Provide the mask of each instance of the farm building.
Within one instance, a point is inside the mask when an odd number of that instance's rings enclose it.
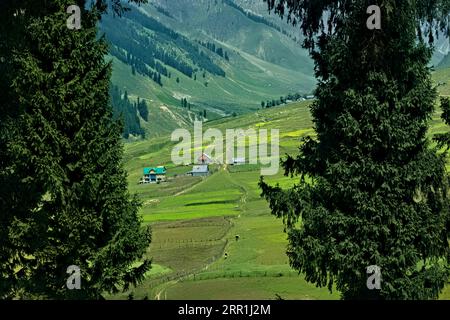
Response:
[[[207,164],[203,164],[201,165],[194,165],[192,171],[188,173],[194,177],[206,176],[209,175],[209,169]]]
[[[166,181],[166,175],[167,169],[163,166],[158,166],[160,167],[150,168],[144,168],[144,172],[143,183],[153,183],[162,182]]]

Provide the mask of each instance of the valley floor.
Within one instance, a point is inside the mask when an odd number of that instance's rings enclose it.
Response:
[[[126,299],[131,296],[135,299],[179,299],[183,300],[208,299],[226,300],[237,299],[340,299],[337,292],[330,293],[326,288],[318,288],[305,281],[304,277],[290,268],[286,254],[287,241],[282,222],[271,215],[267,202],[261,198],[258,186],[260,171],[258,167],[248,165],[240,166],[212,166],[213,174],[205,178],[196,178],[183,176],[191,167],[170,165],[171,145],[166,138],[137,142],[126,146],[126,166],[129,173],[130,190],[141,198],[143,205],[141,210],[144,222],[153,227],[153,239],[146,256],[153,258],[153,267],[148,273],[144,282],[139,286],[127,292],[110,298]],[[280,156],[285,153],[296,154],[300,137],[312,133],[309,113],[306,102],[263,111],[224,122],[217,121],[209,125],[220,129],[227,128],[280,128]],[[137,185],[144,166],[153,166],[165,164],[171,174],[168,182],[157,185]],[[277,175],[265,178],[272,184],[278,183],[283,187],[292,186],[296,180],[283,176],[281,170]],[[433,119],[431,134],[445,130],[437,116]],[[440,299],[450,299],[450,289],[448,285]]]

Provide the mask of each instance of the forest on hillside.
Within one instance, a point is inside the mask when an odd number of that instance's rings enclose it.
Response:
[[[265,302],[238,306],[242,316],[278,316],[284,311],[304,310],[284,300],[427,300],[450,299],[450,70],[450,57],[435,55],[441,37],[450,38],[450,0],[382,1],[380,6],[364,0],[309,1],[269,0],[234,1],[228,0],[93,0],[52,0],[0,1],[0,299],[15,312],[36,309],[20,302],[31,300],[212,300],[259,299]],[[171,305],[156,303],[151,306],[177,316],[219,314],[210,301],[200,308],[178,303]],[[301,45],[268,14],[273,14],[300,31]],[[267,16],[252,11],[256,1],[267,4]],[[336,306],[350,306],[342,302],[323,309],[336,314]],[[440,59],[437,70],[431,65]],[[449,306],[436,303],[433,308]]]

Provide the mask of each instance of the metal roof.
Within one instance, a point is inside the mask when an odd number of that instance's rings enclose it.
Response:
[[[153,174],[166,174],[166,168],[162,166],[154,168],[144,168],[144,175]]]
[[[193,165],[192,173],[205,173],[209,172],[208,167],[208,165],[195,165],[194,167]]]

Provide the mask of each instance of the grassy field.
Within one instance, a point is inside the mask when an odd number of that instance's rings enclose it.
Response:
[[[153,241],[147,253],[153,260],[154,267],[148,274],[143,284],[114,298],[126,298],[130,293],[137,299],[274,299],[278,297],[285,299],[339,299],[339,294],[307,283],[303,277],[290,268],[285,251],[287,242],[282,223],[271,215],[267,203],[261,197],[257,184],[260,174],[260,168],[254,165],[234,166],[214,166],[212,175],[206,178],[195,178],[183,176],[191,167],[175,166],[170,162],[170,155],[173,144],[168,137],[161,137],[126,145],[126,168],[129,174],[130,192],[138,194],[143,204],[141,211],[144,222],[153,227]],[[297,153],[300,138],[313,133],[307,102],[264,110],[234,118],[215,120],[204,124],[204,130],[214,127],[223,131],[228,128],[280,129],[280,155]],[[157,185],[137,185],[143,166],[167,165],[170,181]],[[265,179],[272,183],[278,183],[284,187],[292,186],[295,180],[284,176],[281,172]],[[438,110],[431,121],[430,135],[448,130],[441,122]],[[450,290],[448,286],[440,298],[450,299]]]

